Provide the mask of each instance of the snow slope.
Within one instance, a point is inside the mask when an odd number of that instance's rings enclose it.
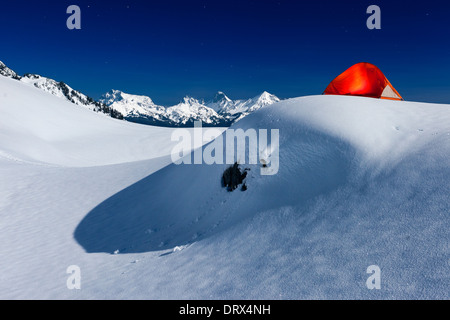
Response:
[[[228,165],[177,165],[162,161],[167,154],[166,129],[147,127],[121,122],[77,109],[74,115],[68,105],[61,105],[61,117],[54,121],[47,117],[47,98],[9,80],[0,79],[1,132],[0,151],[10,156],[0,158],[0,239],[1,261],[0,298],[77,299],[350,299],[448,299],[449,278],[450,128],[450,106],[408,102],[386,101],[367,98],[331,96],[314,96],[292,99],[261,108],[235,124],[232,128],[280,129],[279,149],[280,165],[278,175],[260,176],[260,165],[241,165],[250,170],[246,179],[248,190],[228,192],[221,186],[220,177]],[[366,289],[367,269],[372,264],[381,268],[381,290]],[[68,290],[66,268],[77,264],[81,270],[81,290]],[[44,148],[56,147],[57,151],[43,155],[32,148],[34,144],[26,141],[33,141]],[[156,145],[153,149],[138,150],[142,144],[136,136]],[[119,154],[109,161],[109,149],[118,144]],[[73,154],[79,154],[82,161],[90,166],[78,166]],[[59,166],[37,165],[38,161],[58,164]],[[66,143],[57,144],[57,132]],[[27,118],[28,113],[34,114],[34,122]],[[81,139],[84,148],[77,148]],[[17,144],[4,142],[13,139]]]
[[[23,77],[18,75],[18,74],[9,68],[0,60],[0,75],[6,77],[23,82],[35,87],[55,96],[95,112],[103,113],[116,119],[123,119],[123,115],[116,110],[111,108],[106,105],[96,101],[80,92],[72,88],[63,82],[59,82],[36,74],[31,74],[27,73]]]
[[[146,160],[170,155],[171,149],[177,143],[170,141],[172,130],[166,128],[138,125],[110,118],[102,114],[93,113],[88,109],[82,108],[31,86],[0,76],[0,143],[0,156],[28,161],[57,165],[72,166],[94,166]]]
[[[96,101],[80,92],[75,90],[66,84],[62,82],[58,82],[52,79],[44,77],[39,75],[33,74],[25,74],[20,80],[20,81],[31,85],[42,90],[62,99],[66,100],[70,102],[88,109],[95,112],[99,112],[110,116],[117,119],[123,119],[123,115],[105,105],[101,103]]]

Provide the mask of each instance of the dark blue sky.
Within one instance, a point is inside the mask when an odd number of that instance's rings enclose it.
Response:
[[[355,63],[365,61],[377,65],[406,100],[450,103],[450,3],[443,1],[338,1],[257,1],[243,0],[211,1],[207,0],[163,1],[52,1],[48,0],[30,1],[17,0],[2,2],[0,25],[0,60],[19,73],[36,73],[64,82],[94,98],[111,89],[118,89],[131,93],[149,95],[157,104],[168,105],[177,103],[185,95],[208,99],[219,89],[234,99],[252,97],[265,90],[284,98],[321,93],[336,76]],[[82,30],[68,30],[66,8],[74,3],[81,8]],[[381,30],[368,30],[366,9],[371,3],[381,7]]]

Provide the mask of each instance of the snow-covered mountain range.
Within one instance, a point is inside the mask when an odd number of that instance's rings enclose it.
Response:
[[[100,102],[96,101],[92,98],[72,88],[63,82],[61,82],[35,74],[30,74],[28,73],[23,76],[18,75],[15,71],[7,67],[4,63],[0,61],[0,75],[2,75],[31,85],[44,91],[73,103],[84,107],[92,111],[105,114],[117,119],[123,119],[123,115],[117,111]]]
[[[21,76],[0,61],[0,75],[14,79],[31,85],[44,91],[95,112],[103,113],[117,119],[124,119],[128,121],[143,124],[170,127],[192,127],[195,121],[202,121],[204,126],[214,126],[227,127],[251,113],[263,107],[281,101],[275,95],[265,92],[253,98],[245,100],[232,100],[223,93],[219,91],[212,100],[208,101],[199,100],[189,96],[184,97],[179,103],[173,106],[163,106],[155,104],[150,97],[125,93],[119,90],[112,90],[104,94],[98,101],[72,88],[66,84],[37,74],[27,74]]]
[[[265,92],[251,99],[245,100],[232,100],[226,96],[223,92],[218,92],[212,100],[207,102],[188,96],[184,97],[181,102],[173,106],[167,107],[156,105],[150,97],[137,95],[128,94],[118,90],[112,90],[101,97],[100,102],[123,114],[126,119],[133,122],[156,125],[169,126],[192,126],[194,121],[202,121],[204,126],[228,126],[260,108],[281,101],[277,97],[267,92]]]

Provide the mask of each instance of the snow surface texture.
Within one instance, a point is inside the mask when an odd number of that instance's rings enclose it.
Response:
[[[75,106],[20,82],[0,77],[0,298],[27,299],[449,299],[449,294],[450,106],[341,96],[314,96],[291,99],[264,107],[236,123],[232,128],[280,129],[280,167],[277,176],[260,176],[260,165],[241,165],[250,170],[246,179],[247,191],[226,192],[219,180],[227,165],[170,165],[171,130],[114,120]],[[377,264],[381,270],[381,290],[368,290],[366,268]],[[69,265],[79,265],[81,272],[81,290],[69,290],[66,285]]]

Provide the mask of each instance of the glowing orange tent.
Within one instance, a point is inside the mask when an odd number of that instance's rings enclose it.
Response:
[[[398,93],[378,67],[372,64],[363,62],[354,65],[341,74],[332,81],[326,89],[324,93],[326,95],[348,95],[369,97],[376,98],[396,100],[404,100],[399,93]]]

